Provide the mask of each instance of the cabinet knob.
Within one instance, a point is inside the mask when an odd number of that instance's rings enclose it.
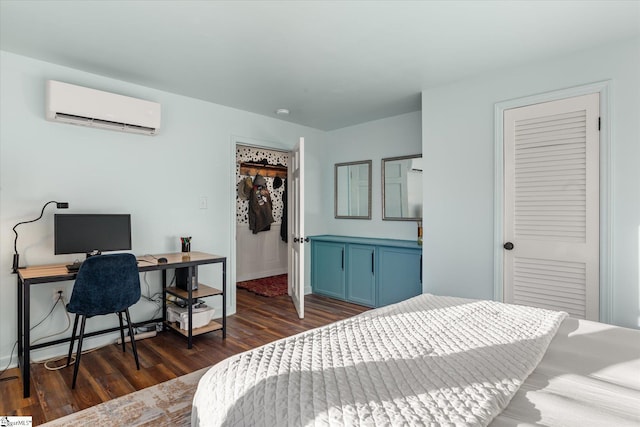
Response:
[[[503,246],[505,250],[510,250],[514,249],[514,244],[511,242],[506,242]]]

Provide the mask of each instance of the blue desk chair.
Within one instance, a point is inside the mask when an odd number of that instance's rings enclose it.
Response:
[[[110,254],[91,257],[84,261],[77,275],[70,301],[67,305],[67,311],[75,314],[74,326],[67,361],[67,367],[70,363],[74,345],[79,318],[82,318],[74,371],[72,388],[75,388],[76,380],[80,363],[86,319],[90,317],[114,313],[118,314],[119,319],[123,353],[125,352],[124,328],[123,324],[122,313],[125,313],[132,347],[138,371],[140,367],[132,325],[128,308],[137,302],[140,298],[141,294],[139,273],[135,256],[131,254]]]

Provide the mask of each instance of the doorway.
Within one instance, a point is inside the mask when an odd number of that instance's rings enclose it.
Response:
[[[236,202],[236,282],[243,282],[287,274],[287,202],[286,181],[289,158],[289,152],[268,148],[236,144],[236,181],[237,185]],[[259,202],[254,202],[249,199],[253,196]]]

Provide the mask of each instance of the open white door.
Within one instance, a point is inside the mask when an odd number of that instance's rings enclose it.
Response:
[[[289,194],[288,207],[289,228],[288,249],[289,256],[288,265],[288,290],[300,318],[304,318],[304,280],[305,276],[304,267],[305,258],[304,245],[305,241],[304,232],[304,175],[303,171],[304,159],[304,138],[300,138],[298,142],[291,153],[290,160],[290,165],[288,173]]]

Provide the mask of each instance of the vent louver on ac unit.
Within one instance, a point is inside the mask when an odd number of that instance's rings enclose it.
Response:
[[[161,111],[160,104],[153,102],[115,94],[55,81],[47,80],[46,115],[47,120],[83,126],[87,126],[139,134],[154,135],[158,132],[160,125]]]

